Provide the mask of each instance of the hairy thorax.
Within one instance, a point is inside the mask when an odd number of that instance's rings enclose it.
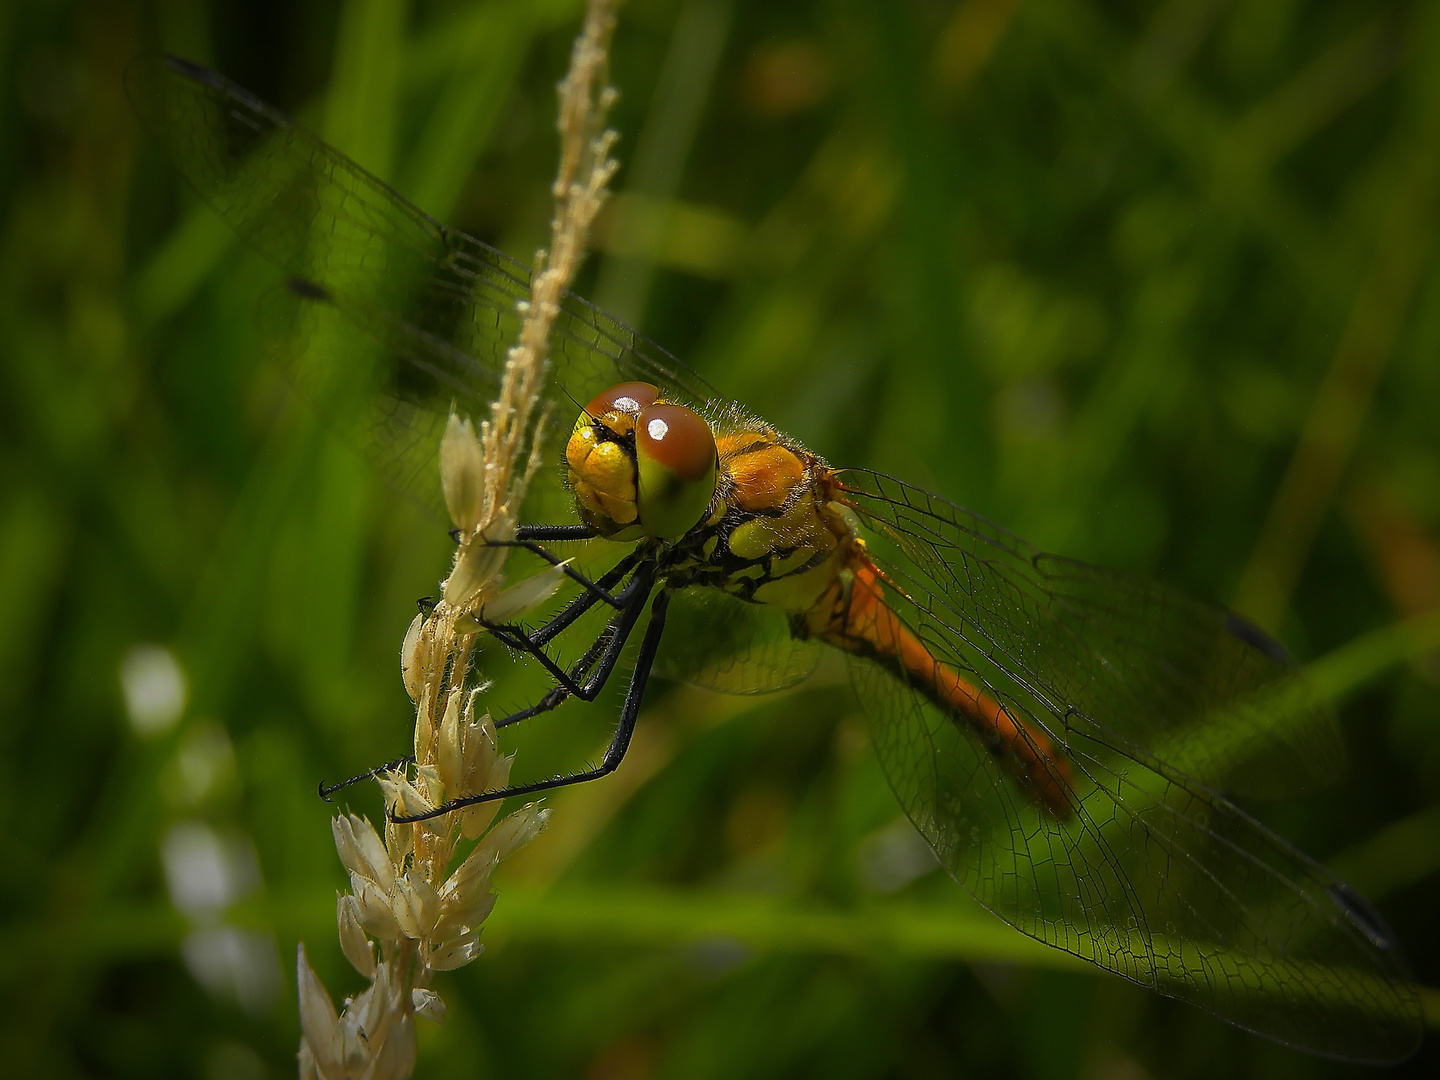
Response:
[[[720,467],[717,497],[704,523],[681,541],[666,575],[678,584],[716,587],[745,600],[770,605],[794,613],[809,611],[838,575],[854,531],[840,510],[825,495],[830,470],[821,459],[792,444],[767,425],[751,422],[715,437]]]

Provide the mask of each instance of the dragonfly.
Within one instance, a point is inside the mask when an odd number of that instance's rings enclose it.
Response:
[[[549,425],[542,450],[562,474],[558,523],[522,527],[516,541],[541,553],[575,540],[610,546],[617,561],[539,630],[497,625],[494,634],[544,664],[556,683],[537,705],[500,723],[544,713],[575,697],[593,698],[616,667],[626,638],[641,636],[614,741],[596,769],[464,798],[437,810],[597,778],[621,765],[652,671],[728,691],[761,692],[798,683],[825,648],[843,652],[885,776],[904,812],[950,874],[989,910],[1023,933],[1161,994],[1188,1001],[1241,1028],[1320,1055],[1372,1063],[1404,1059],[1420,1042],[1423,1012],[1392,932],[1360,895],[1231,801],[1234,794],[1272,794],[1324,778],[1339,752],[1333,717],[1280,646],[1241,617],[1161,584],[1046,553],[942,497],[873,470],[835,467],[720,393],[682,362],[576,295],[566,295],[550,344],[550,397],[576,404],[575,426]],[[337,150],[216,72],[175,57],[152,54],[130,64],[125,84],[139,118],[198,194],[247,244],[286,275],[279,305],[293,321],[333,315],[361,330],[387,362],[340,354],[325,378],[380,401],[373,420],[391,472],[401,476],[434,447],[452,403],[478,410],[491,401],[529,289],[530,270],[496,249],[436,221]],[[568,669],[551,659],[546,648],[595,605],[608,612],[604,630]]]

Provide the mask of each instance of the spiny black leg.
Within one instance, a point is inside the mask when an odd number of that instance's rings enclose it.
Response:
[[[531,647],[523,634],[516,635],[507,627],[498,625],[484,624],[493,637],[508,647],[530,656],[539,662],[558,684],[557,690],[563,691],[565,696],[573,695],[580,696],[583,687],[568,672],[549,657],[542,649]]]
[[[619,643],[622,647],[636,620],[633,615],[622,627],[625,611],[614,618],[567,673],[554,666],[543,652],[533,652],[561,684],[547,692],[537,704],[494,721],[494,728],[499,729],[554,709],[572,695],[588,701],[593,699],[603,687],[614,667],[621,650],[612,646],[618,632],[624,631]],[[413,754],[373,768],[334,785],[319,784],[319,797],[328,802],[335,792],[403,765],[414,763]],[[578,681],[585,677],[602,653],[606,654],[606,664],[592,675],[584,686]],[[631,604],[636,615],[647,598],[640,594]]]
[[[567,628],[599,600],[594,591],[588,591],[572,601],[546,624],[530,636],[531,641],[543,645]],[[613,569],[594,582],[600,589],[608,592],[628,575],[640,558],[637,554],[631,553],[619,561]]]
[[[552,777],[546,780],[458,798],[419,815],[389,815],[389,820],[398,824],[427,820],[476,804],[568,786],[600,778],[614,771],[622,761],[628,749],[643,696],[660,642],[671,592],[663,588],[655,597],[649,622],[627,693],[616,732],[599,766],[568,775]]]
[[[549,542],[582,541],[596,538],[599,534],[588,526],[581,524],[568,524],[564,525],[522,525],[516,529],[516,539]]]
[[[580,541],[596,538],[599,534],[582,523],[572,525],[549,525],[519,526],[516,531],[516,540],[535,540],[547,542]],[[464,530],[458,527],[449,530],[448,535],[458,547],[464,534]]]
[[[540,659],[562,684],[548,692],[537,705],[510,715],[494,722],[497,729],[553,709],[574,693],[584,700],[592,700],[602,687],[616,661],[610,658],[598,686],[578,686],[598,657],[607,647],[624,614],[617,615],[576,664],[569,675],[555,668],[541,649],[546,642],[570,625],[599,601],[595,592],[586,592],[574,600],[553,619],[533,635],[498,636],[505,643]],[[409,755],[377,767],[333,785],[319,784],[319,796],[326,801],[336,792],[394,768],[413,762],[415,756]],[[611,589],[629,573],[639,559],[638,554],[630,553],[596,583],[602,591]],[[633,591],[636,582],[632,581],[620,594],[636,611],[644,605],[645,595]],[[422,611],[434,610],[435,600],[426,598],[418,602]],[[627,637],[635,621],[633,616],[624,631]],[[613,654],[618,658],[618,648]]]
[[[663,633],[672,592],[664,587],[656,595],[651,608],[651,617],[636,660],[636,664],[627,692],[616,734],[602,759],[600,776],[617,769],[627,752]]]
[[[331,794],[365,780],[373,778],[380,773],[388,771],[414,762],[414,754],[412,754],[373,768],[365,772],[333,785],[326,785],[322,782],[319,786],[319,794],[322,800],[329,802]]]
[[[578,676],[563,670],[541,649],[533,645],[523,632],[516,633],[515,628],[486,624],[487,629],[504,644],[525,652],[537,659],[560,685],[555,689],[591,702],[603,687],[615,665],[653,586],[654,565],[646,562],[637,570],[633,579],[622,592],[626,606],[615,616],[573,669],[581,675],[593,662],[597,650],[603,647],[604,653],[599,666],[583,685],[578,682]]]
[[[612,672],[625,640],[633,629],[639,609],[643,607],[647,595],[637,594],[630,608],[616,616],[576,662],[568,673],[557,667],[542,650],[525,650],[542,662],[560,684],[546,693],[537,704],[494,721],[494,728],[499,729],[554,709],[572,695],[588,701],[594,700]],[[413,754],[374,768],[333,785],[319,784],[319,795],[326,802],[337,791],[414,761]],[[578,681],[585,677],[603,652],[607,662],[582,685]],[[509,646],[524,649],[523,643],[500,637]],[[630,611],[634,612],[627,621],[622,621]]]
[[[617,608],[621,606],[620,602],[598,584],[568,565],[568,560],[564,560],[550,551],[539,542],[529,539],[517,538],[509,541],[485,541],[490,546],[523,549],[550,563],[590,593],[598,600]]]
[[[497,730],[551,710],[569,698],[570,692],[560,685],[549,690],[537,704],[508,715],[494,722]],[[609,645],[617,628],[615,619],[591,644],[583,655],[571,666],[569,673],[572,682],[582,679]]]
[[[485,620],[482,615],[477,621],[503,644],[536,657],[550,669],[552,665],[542,648],[554,637],[570,625],[596,602],[590,593],[577,598],[549,622],[533,633],[529,633],[518,623],[496,623]],[[643,604],[653,581],[653,564],[645,564],[615,597],[622,612],[637,602]],[[637,557],[632,555],[624,560],[601,580],[612,586],[629,571]]]
[[[618,629],[618,616],[591,644],[586,651],[572,666],[569,672],[570,680],[576,682],[585,677],[598,658],[610,648],[613,639]],[[508,715],[494,722],[497,730],[556,708],[571,696],[571,691],[562,686],[556,686],[546,693],[539,702],[535,705]],[[613,669],[614,661],[609,665]],[[608,677],[608,671],[603,674]]]
[[[497,730],[547,712],[556,708],[571,696],[569,692],[562,687],[556,687],[545,693],[538,703],[494,721],[494,725]]]

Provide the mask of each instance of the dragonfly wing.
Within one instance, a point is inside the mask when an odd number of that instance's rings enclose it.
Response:
[[[815,669],[822,647],[811,641],[794,638],[787,615],[774,608],[746,602],[712,588],[693,587],[677,591],[668,611],[663,648],[656,664],[660,674],[706,688],[741,694],[765,693],[796,685]]]
[[[282,287],[264,292],[257,306],[257,319],[265,352],[280,363],[300,395],[319,412],[326,426],[368,457],[391,486],[419,505],[437,521],[448,522],[437,463],[437,448],[445,426],[445,414],[434,407],[433,394],[423,385],[417,398],[414,380],[403,377],[411,368],[394,362],[395,348],[385,349],[333,306]],[[452,390],[451,401],[478,400],[456,390]],[[490,383],[478,380],[477,394],[484,394]]]
[[[917,693],[870,660],[851,658],[852,676],[872,725],[880,763],[902,807],[951,874],[989,909],[1024,933],[1168,996],[1184,999],[1248,1030],[1321,1054],[1376,1063],[1403,1059],[1416,1049],[1422,1032],[1421,1006],[1385,925],[1343,884],[1231,804],[1187,779],[1132,760],[1121,770],[1105,740],[1075,734],[1069,748],[1076,812],[1062,822],[1017,793],[1003,767]],[[1031,721],[1015,700],[981,681],[1011,711]]]
[[[872,530],[877,551],[917,592],[964,622],[968,633],[985,639],[986,649],[1061,717],[1067,709],[1102,722],[1119,737],[1210,786],[1242,794],[1275,797],[1332,783],[1343,768],[1345,753],[1334,714],[1279,645],[1234,613],[1154,582],[1045,553],[961,507],[892,478],[858,469],[839,473],[854,506]]]
[[[1109,576],[1062,560],[1050,560],[950,503],[879,475],[846,471],[839,478],[870,532],[871,552],[889,576],[884,598],[931,653],[1058,747],[1067,764],[1050,771],[1053,781],[1067,786],[1073,812],[1061,817],[1042,809],[1015,785],[1003,763],[908,685],[869,659],[851,657],[852,675],[872,726],[881,764],[903,808],[953,875],[992,911],[1029,935],[1163,993],[1192,1002],[1242,1027],[1324,1054],[1369,1061],[1397,1060],[1413,1050],[1422,1032],[1419,1002],[1385,925],[1341,882],[1157,750],[1185,744],[1196,714],[1131,716],[1125,709],[1180,707],[1187,683],[1206,687],[1208,709],[1218,709],[1231,688],[1256,692],[1267,683],[1218,645],[1229,674],[1211,675],[1211,662],[1140,650],[1144,633],[1174,625],[1174,616],[1124,626],[1100,625],[1102,618],[1122,619],[1175,596],[1132,584],[1101,596],[1092,594]],[[1157,686],[1149,676],[1156,663],[1167,675]]]
[[[530,269],[469,235],[441,225],[377,178],[302,127],[213,71],[172,56],[142,55],[126,69],[126,87],[138,116],[201,198],[254,250],[290,278],[283,302],[293,310],[272,321],[309,331],[327,316],[302,313],[310,304],[337,312],[385,348],[368,369],[343,349],[322,349],[300,381],[325,406],[331,396],[363,385],[401,403],[376,430],[378,437],[405,443],[434,433],[426,414],[446,414],[453,403],[466,412],[481,414],[487,410],[520,324],[516,305],[530,296]],[[715,397],[713,390],[683,363],[577,296],[566,294],[550,338],[552,398],[570,397],[576,412],[596,394],[620,381],[643,380],[658,384],[670,399],[698,405]],[[553,461],[570,428],[568,410],[563,422],[547,425],[543,449]],[[419,433],[405,425],[413,417]]]

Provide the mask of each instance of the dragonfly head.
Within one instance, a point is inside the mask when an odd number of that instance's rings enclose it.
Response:
[[[595,397],[578,418],[566,449],[569,483],[583,521],[604,536],[621,541],[646,537],[669,540],[680,538],[702,519],[714,496],[717,479],[717,453],[713,433],[704,419],[686,406],[662,401],[657,387],[640,381],[613,386]]]

